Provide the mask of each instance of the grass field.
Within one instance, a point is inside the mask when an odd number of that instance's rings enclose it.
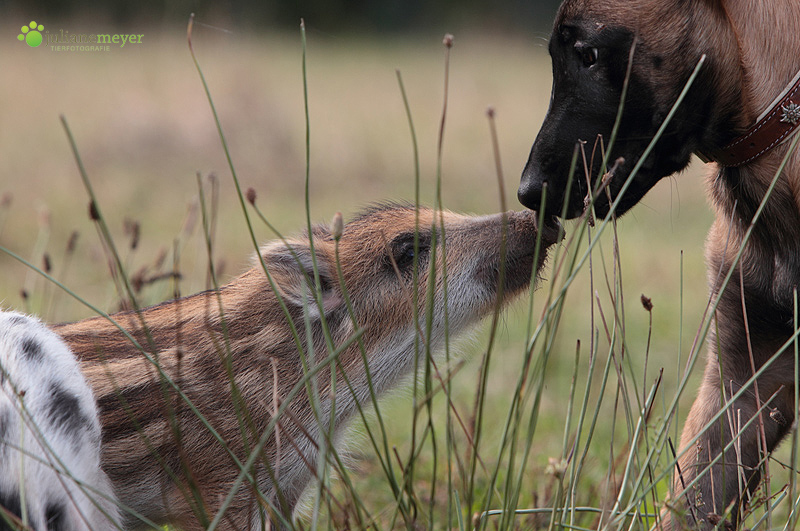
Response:
[[[180,27],[172,31],[144,31],[143,45],[93,54],[28,48],[10,37],[18,28],[2,27],[0,101],[0,197],[0,244],[42,267],[47,253],[53,274],[87,300],[110,312],[119,301],[99,238],[88,215],[88,201],[58,115],[66,116],[103,211],[121,248],[131,239],[125,220],[141,224],[138,248],[125,251],[128,270],[149,279],[172,267],[175,245],[180,249],[181,294],[206,288],[206,260],[197,214],[197,174],[205,181],[213,174],[220,182],[220,210],[215,249],[226,279],[242,270],[253,252],[212,116]],[[566,455],[565,424],[573,438],[580,400],[598,408],[592,440],[583,435],[575,451],[587,453],[572,505],[604,506],[614,499],[638,413],[623,410],[648,392],[661,368],[664,372],[652,415],[661,424],[680,377],[707,301],[702,245],[711,217],[703,196],[703,167],[697,160],[684,175],[663,180],[618,226],[620,270],[615,270],[611,229],[593,255],[593,271],[584,266],[569,289],[548,358],[538,347],[531,376],[541,384],[527,396],[518,441],[532,444],[521,477],[518,508],[551,507],[564,503],[557,463]],[[436,148],[443,101],[444,49],[437,35],[367,40],[317,33],[308,32],[308,72],[311,160],[311,218],[323,222],[340,210],[347,219],[365,205],[383,200],[414,200],[413,148],[396,74],[401,71],[420,142],[422,203],[433,205],[436,185]],[[299,34],[243,35],[197,25],[193,40],[243,186],[256,189],[259,207],[282,233],[297,232],[304,225],[305,127]],[[543,36],[493,36],[455,34],[441,174],[443,204],[448,208],[480,214],[498,211],[501,206],[485,109],[495,108],[507,202],[515,209],[518,177],[548,105],[550,69]],[[477,473],[478,492],[487,488],[491,470],[502,470],[500,484],[516,471],[496,464],[500,437],[526,352],[527,296],[503,318],[490,369],[480,454],[488,465]],[[86,308],[1,253],[0,299],[4,308],[28,310],[54,322],[90,316]],[[418,503],[420,527],[457,527],[448,515],[447,458],[467,455],[463,436],[455,427],[453,452],[439,453],[435,475],[427,438],[408,497]],[[362,435],[355,435],[357,492],[380,527],[407,526],[397,516],[395,502]],[[457,410],[469,418],[487,333],[461,348],[471,361],[454,376],[451,393]],[[380,410],[390,420],[388,439],[402,457],[411,449],[412,399],[407,391]],[[166,280],[145,286],[140,299],[150,305],[171,296],[172,284]],[[490,526],[549,526],[550,514],[519,516],[515,524],[489,517]],[[695,376],[668,431],[676,441],[697,381]],[[551,286],[553,261],[534,297],[533,315],[538,319]],[[598,384],[611,351],[621,375],[613,367],[603,392]],[[434,402],[434,416],[444,427],[445,404],[440,395]],[[484,509],[479,498],[461,509],[467,517]],[[640,302],[641,293],[653,300],[652,322]],[[605,525],[593,515],[573,525],[588,527]],[[581,253],[587,238],[560,253]],[[68,240],[77,231],[75,251],[67,257]],[[260,239],[273,238],[265,226],[256,226]],[[467,490],[455,472],[454,490]],[[573,376],[578,396],[570,410]],[[432,477],[438,477],[439,489],[431,494]],[[666,482],[660,482],[659,500],[665,498]],[[501,489],[492,508],[508,495]],[[576,342],[582,342],[576,366]],[[567,222],[568,234],[578,228]]]

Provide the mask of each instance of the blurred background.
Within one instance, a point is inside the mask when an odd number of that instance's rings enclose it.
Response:
[[[209,195],[215,181],[219,191],[213,260],[224,282],[247,267],[253,249],[211,110],[187,46],[186,30],[190,12],[196,13],[192,41],[224,130],[233,164],[244,189],[254,188],[258,207],[281,233],[297,233],[305,224],[306,135],[299,18],[306,23],[310,153],[310,205],[312,221],[325,222],[340,210],[346,220],[367,204],[385,200],[415,200],[414,147],[398,81],[399,71],[407,93],[419,150],[421,203],[433,206],[437,187],[437,147],[444,97],[444,33],[454,33],[441,169],[441,192],[445,208],[482,214],[498,211],[502,202],[486,112],[491,105],[496,111],[504,200],[515,210],[518,179],[548,105],[551,79],[546,44],[557,1],[320,0],[243,2],[141,1],[95,2],[36,0],[21,4],[0,0],[0,245],[50,273],[91,304],[109,312],[120,308],[120,290],[106,249],[89,217],[89,200],[59,116],[64,115],[128,273],[139,279],[139,300],[146,305],[207,288],[208,259],[200,222],[198,181]],[[658,369],[665,368],[665,398],[675,389],[707,300],[702,245],[712,217],[703,197],[703,167],[697,160],[684,175],[664,179],[618,226],[621,270],[614,267],[610,233],[596,255],[593,272],[585,266],[571,288],[555,350],[564,354],[551,360],[540,422],[531,459],[532,493],[549,457],[560,451],[577,341],[609,345],[597,322],[592,326],[592,308],[597,305],[613,320],[612,288],[618,280],[624,292],[625,352],[648,390]],[[45,281],[32,270],[0,252],[0,304],[57,321],[79,319],[93,314],[84,304]],[[509,311],[501,326],[501,357],[490,382],[491,399],[502,405],[508,399],[506,382],[516,380],[525,347],[526,299]],[[110,46],[107,51],[58,50],[44,44],[34,49],[16,38],[32,20],[47,34],[142,34],[141,43]],[[596,444],[589,456],[599,492],[616,446]],[[471,405],[475,362],[453,382],[466,382],[458,398]],[[653,299],[653,326],[638,300],[642,293]],[[254,222],[259,242],[276,237],[262,222]],[[602,426],[608,442],[619,429],[625,442],[625,425]],[[578,378],[588,380],[585,346]],[[543,292],[553,274],[552,265],[544,273]],[[693,399],[691,383],[682,403]],[[481,352],[480,340],[466,351]],[[401,448],[406,426],[398,428]],[[611,397],[608,415],[618,406]],[[177,281],[167,273],[181,271]]]
[[[199,235],[197,180],[215,176],[220,185],[220,221],[215,259],[226,262],[229,275],[241,270],[251,249],[223,149],[185,39],[189,13],[196,12],[193,41],[228,141],[232,160],[244,188],[254,187],[264,213],[281,232],[295,232],[304,222],[305,136],[300,18],[306,23],[312,219],[320,222],[341,210],[346,217],[371,202],[392,199],[414,200],[414,150],[397,77],[402,74],[418,139],[422,203],[433,204],[437,173],[436,150],[443,104],[445,32],[454,33],[441,172],[444,204],[449,208],[483,213],[499,210],[500,201],[486,109],[496,108],[506,203],[516,209],[516,183],[549,101],[550,69],[546,45],[557,1],[369,2],[358,0],[283,2],[11,2],[0,0],[0,199],[0,242],[40,266],[46,253],[53,271],[64,265],[66,245],[72,240],[76,255],[100,266],[80,265],[80,275],[66,267],[67,278],[105,308],[112,307],[118,294],[108,278],[105,256],[87,214],[87,197],[59,116],[65,116],[110,227],[122,237],[136,224],[140,234],[128,260],[136,272]],[[645,283],[635,290],[671,293],[664,276],[679,277],[680,251],[687,248],[686,266],[702,271],[701,243],[710,218],[703,200],[699,163],[691,177],[665,179],[619,227],[654,245],[636,248],[634,272]],[[82,304],[66,299],[51,310],[50,293],[36,297],[38,276],[1,255],[0,301],[18,307],[24,289],[31,310],[53,319],[74,319]],[[140,42],[109,46],[101,52],[47,44],[48,38],[100,34],[141,34]],[[191,245],[180,256],[184,292],[204,288],[206,252]],[[42,27],[45,43],[34,48],[16,39],[32,21]],[[173,288],[155,282],[143,295],[146,302],[163,299]],[[704,290],[702,274],[692,274],[692,289]],[[275,237],[263,227],[258,227],[260,238]]]
[[[36,12],[63,19],[102,20],[118,28],[169,26],[184,21],[188,13],[194,12],[199,18],[212,19],[217,23],[255,31],[267,29],[294,28],[300,18],[306,19],[310,25],[324,31],[356,33],[362,35],[373,35],[386,32],[392,33],[436,31],[451,31],[470,26],[507,32],[525,33],[534,30],[546,31],[559,4],[559,0],[501,0],[494,2],[471,0],[384,0],[380,1],[358,0],[301,0],[297,1],[273,0],[230,0],[218,2],[211,0],[146,0],[142,1],[120,0],[97,2],[86,0],[59,1],[55,0],[36,0],[17,4],[6,0],[0,3],[0,7],[15,14]]]
[[[0,161],[0,190],[3,200],[0,242],[39,265],[46,253],[53,268],[64,262],[63,249],[77,231],[77,256],[88,252],[100,268],[85,267],[71,280],[90,297],[97,289],[105,308],[114,303],[117,290],[106,282],[105,254],[86,215],[87,199],[59,115],[66,118],[113,231],[139,224],[141,236],[129,267],[136,270],[197,233],[197,174],[204,180],[214,174],[221,184],[221,217],[226,228],[218,234],[218,259],[227,262],[229,274],[241,270],[252,247],[243,226],[228,167],[210,109],[187,46],[186,31],[190,13],[195,12],[194,44],[227,136],[233,161],[244,187],[254,187],[267,217],[282,231],[296,231],[304,222],[305,132],[299,20],[305,17],[308,45],[308,91],[311,132],[312,213],[315,221],[327,219],[340,209],[346,216],[374,201],[414,198],[414,150],[396,73],[403,75],[419,142],[423,201],[432,204],[436,177],[436,145],[443,101],[444,48],[441,43],[445,32],[456,33],[442,171],[444,189],[458,192],[446,199],[450,208],[478,211],[497,210],[500,205],[485,109],[496,106],[504,159],[508,157],[507,200],[513,201],[516,179],[550,96],[545,44],[557,3],[512,1],[492,7],[476,2],[309,2],[52,2],[0,3],[0,102]],[[66,300],[50,313],[49,294],[36,296],[36,275],[24,268],[0,290],[0,299],[9,305],[30,304],[30,310],[54,319],[72,319],[76,301]],[[130,34],[143,36],[124,45],[113,44],[100,51],[70,48],[69,35]],[[205,256],[183,252],[184,290],[204,288]],[[16,39],[35,21],[45,42],[36,48]],[[146,301],[162,299],[171,289],[164,283],[143,294]],[[0,261],[9,273],[17,268],[2,255]],[[22,302],[21,290],[32,298]]]

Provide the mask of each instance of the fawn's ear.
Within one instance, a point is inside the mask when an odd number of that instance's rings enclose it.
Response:
[[[288,304],[306,308],[312,318],[320,318],[320,306],[326,314],[343,306],[343,298],[341,294],[334,264],[329,263],[323,251],[315,249],[316,262],[320,289],[315,289],[314,263],[310,246],[306,243],[290,242],[277,242],[262,248],[261,253],[268,270],[280,294]]]

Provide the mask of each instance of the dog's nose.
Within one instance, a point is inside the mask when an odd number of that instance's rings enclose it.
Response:
[[[524,169],[521,178],[517,194],[518,200],[526,207],[535,210],[539,210],[541,206],[542,195],[546,180],[536,164],[529,160]]]

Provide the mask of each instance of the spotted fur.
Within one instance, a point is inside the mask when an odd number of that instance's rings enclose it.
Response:
[[[76,358],[57,336],[36,319],[13,312],[0,312],[0,530],[18,529],[24,522],[35,531],[58,530],[68,531],[113,529],[118,517],[112,489],[109,481],[100,468],[100,428],[98,412],[90,388],[80,371]]]

